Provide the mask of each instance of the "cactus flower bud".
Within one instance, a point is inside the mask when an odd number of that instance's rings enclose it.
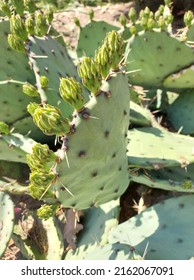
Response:
[[[5,15],[6,16],[9,18],[11,17],[11,13],[10,4],[6,2],[8,1],[3,0],[0,2],[0,9]]]
[[[24,0],[24,6],[26,10],[30,13],[34,13],[36,11],[36,7],[35,2],[34,0]]]
[[[13,6],[15,11],[16,11],[17,14],[22,15],[23,15],[24,11],[24,2],[20,0],[12,0],[10,1]]]
[[[57,204],[47,205],[49,204],[45,204],[43,205],[37,210],[37,214],[40,219],[47,220],[55,215],[55,214],[57,210],[58,206]]]
[[[158,21],[158,25],[160,29],[161,27],[161,30],[164,30],[166,25],[165,24],[165,18],[164,20],[163,16],[160,16],[160,17]]]
[[[60,81],[60,85],[59,90],[60,94],[64,101],[65,101],[72,105],[78,112],[82,110],[84,104],[84,100],[83,91],[81,85],[73,78],[62,78]]]
[[[53,19],[53,9],[49,7],[45,12],[45,15],[47,20],[50,25]]]
[[[54,181],[56,177],[56,174],[52,172],[48,172],[44,171],[43,173],[42,171],[36,172],[37,171],[30,173],[30,180],[29,191],[31,196],[36,199],[41,199],[43,195],[44,196],[50,198],[52,198],[53,195],[51,190],[49,188],[52,184]]]
[[[46,16],[40,11],[36,11],[35,16],[35,33],[36,35],[41,37],[47,34],[48,29],[47,20]]]
[[[48,171],[50,169],[50,163],[52,163],[52,164],[56,161],[57,157],[53,151],[49,149],[48,145],[46,144],[43,145],[43,144],[38,143],[34,145],[32,149],[32,153],[31,154],[27,154],[26,159],[27,157],[27,162],[31,170],[31,171],[46,170]],[[47,169],[48,166],[48,170]]]
[[[192,11],[187,11],[184,15],[184,22],[187,27],[190,27],[194,18],[194,15]]]
[[[19,37],[23,40],[26,41],[27,39],[28,34],[27,33],[23,19],[18,14],[16,15],[12,15],[10,18],[10,30],[12,34],[14,34]]]
[[[130,26],[129,31],[130,29],[130,33],[133,35],[136,35],[137,33],[137,29],[135,25],[131,25],[133,26]]]
[[[33,120],[38,127],[47,135],[53,135],[62,136],[70,132],[70,125],[69,120],[63,117],[61,111],[57,108],[53,106],[46,104],[42,106],[35,103],[30,103],[27,107],[28,112],[30,113],[33,118]]]
[[[134,7],[131,7],[128,14],[129,18],[132,22],[132,23],[136,23],[135,22],[137,18],[137,14],[136,11]]]
[[[91,21],[92,21],[94,17],[94,13],[93,9],[90,9],[88,13],[90,20]]]
[[[81,25],[79,20],[76,16],[74,19],[74,21],[75,25],[81,28]]]
[[[0,134],[5,134],[6,135],[10,134],[10,130],[8,125],[6,123],[2,122],[0,122]]]
[[[98,93],[100,89],[102,82],[101,74],[99,70],[99,66],[94,60],[94,59],[88,57],[84,57],[80,64],[78,66],[78,73],[81,78],[82,78],[83,85],[94,94]]]
[[[35,35],[35,28],[34,30],[35,25],[35,21],[33,16],[32,15],[28,15],[28,16],[25,21],[25,26],[26,30],[29,35]]]
[[[109,51],[105,44],[103,44],[101,48],[95,53],[95,59],[94,57],[95,61],[99,64],[101,74],[104,79],[106,78],[110,70],[111,66],[111,64],[109,58]]]
[[[39,96],[39,94],[36,87],[31,84],[27,82],[23,85],[23,93],[31,97],[35,97]]]
[[[48,87],[48,82],[49,84],[48,78],[45,76],[40,76],[40,83],[42,88],[45,89]]]
[[[25,52],[26,48],[25,50],[25,45],[22,39],[21,38],[14,34],[8,34],[8,42],[11,48],[17,51],[21,52]]]
[[[119,18],[119,21],[123,27],[126,27],[127,21],[126,16],[123,14],[121,14]]]

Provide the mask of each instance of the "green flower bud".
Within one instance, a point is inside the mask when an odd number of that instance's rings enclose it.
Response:
[[[162,15],[163,15],[164,11],[164,5],[160,5],[158,9],[159,14]]]
[[[70,132],[70,124],[68,119],[64,118],[63,117],[61,111],[57,108],[53,106],[46,104],[42,106],[35,103],[30,103],[27,107],[28,112],[30,113],[33,118],[33,120],[38,127],[42,130],[44,134],[49,135],[53,135],[62,136]]]
[[[51,205],[45,204],[43,205],[37,210],[37,214],[40,219],[47,220],[55,215],[56,211],[57,211],[58,205],[55,204]]]
[[[94,13],[93,9],[90,9],[88,13],[90,20],[91,21],[92,21],[94,17]]]
[[[60,81],[60,85],[59,90],[60,94],[64,101],[65,101],[72,105],[78,112],[82,110],[84,104],[84,100],[83,91],[81,85],[73,78],[62,78]]]
[[[33,16],[32,15],[28,15],[28,16],[25,21],[25,26],[26,30],[29,35],[35,35],[35,27],[34,29],[35,25],[35,21]]]
[[[162,29],[160,30],[164,30],[166,26],[165,21],[163,17],[164,16],[160,16],[159,20],[158,21],[158,26]]]
[[[10,134],[10,130],[8,125],[6,123],[2,122],[0,122],[0,134],[5,134],[6,135]]]
[[[35,97],[39,96],[39,94],[36,87],[31,84],[27,82],[23,85],[23,93],[31,97]]]
[[[169,14],[165,19],[167,25],[170,24],[172,24],[174,18],[172,14]]]
[[[37,171],[30,173],[30,179],[29,192],[32,197],[36,199],[41,199],[43,195],[46,198],[52,198],[53,196],[51,189],[50,191],[50,186],[54,183],[56,176],[56,174],[52,172],[35,172]]]
[[[21,38],[14,34],[8,34],[8,43],[12,49],[13,49],[20,52],[24,52],[26,51],[24,42],[23,41]]]
[[[95,53],[95,58],[94,58],[98,65],[99,65],[101,74],[104,79],[106,78],[109,73],[111,66],[111,62],[109,58],[109,51],[105,44],[98,50],[99,51]]]
[[[22,40],[26,41],[27,39],[28,34],[27,33],[25,27],[25,25],[23,19],[19,16],[21,15],[12,15],[10,18],[10,30],[12,34],[14,34],[22,39]]]
[[[50,25],[53,19],[53,9],[50,7],[45,11],[45,15],[47,20]]]
[[[114,31],[109,32],[106,37],[104,41],[104,43],[106,46],[108,50],[109,54],[109,60],[111,64],[111,67],[113,70],[118,69],[119,64],[123,56],[125,48],[123,39],[119,33],[113,30]]]
[[[45,76],[40,76],[40,83],[42,88],[45,89],[48,87],[48,82],[49,84],[48,78]]]
[[[184,22],[187,27],[190,27],[192,24],[193,18],[194,20],[194,15],[192,11],[187,11],[186,13],[185,11],[184,18]]]
[[[34,13],[36,11],[36,7],[35,2],[34,0],[24,0],[24,2],[25,10],[26,10],[30,13]]]
[[[123,14],[121,14],[119,18],[119,21],[123,27],[126,27],[127,21],[126,16]]]
[[[33,171],[44,170],[49,171],[51,166],[56,162],[57,158],[57,157],[53,151],[49,149],[48,145],[46,144],[43,145],[43,144],[38,143],[34,145],[32,149],[32,153],[31,154],[27,154],[26,159],[27,157],[27,162],[32,172]]]
[[[35,16],[35,33],[36,35],[41,37],[47,34],[48,29],[47,20],[46,16],[40,11],[36,11]]]
[[[142,17],[140,21],[140,24],[143,29],[144,30],[148,29],[147,28],[148,19],[146,17]]]
[[[153,30],[153,29],[156,25],[156,23],[154,19],[150,18],[149,18],[147,23],[147,27],[149,30]]]
[[[102,82],[101,74],[99,70],[99,66],[93,59],[88,57],[84,57],[80,64],[78,66],[78,73],[79,75],[82,79],[82,81],[85,87],[94,94],[98,93],[100,89]]]
[[[17,14],[22,15],[24,14],[24,2],[21,0],[10,0],[11,4],[13,5],[14,9],[15,10]]]
[[[143,17],[147,19],[148,19],[150,14],[150,10],[149,7],[146,7],[143,12]]]
[[[74,21],[75,25],[81,28],[80,22],[78,18],[76,17],[75,16]]]
[[[7,1],[3,0],[0,2],[0,9],[5,15],[6,16],[9,18],[11,17],[11,12],[10,5]]]
[[[128,14],[129,18],[132,22],[132,23],[136,23],[135,22],[137,18],[137,14],[136,11],[134,7],[131,7]]]
[[[130,26],[129,31],[130,29],[130,33],[133,35],[136,35],[137,33],[137,29],[135,25],[131,25],[133,26]]]

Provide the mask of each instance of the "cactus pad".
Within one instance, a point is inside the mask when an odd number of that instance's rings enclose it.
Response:
[[[4,253],[11,237],[12,231],[13,231],[14,219],[14,206],[12,201],[9,195],[5,193],[1,192],[0,193],[0,257],[3,256]]]
[[[147,247],[147,252],[145,255],[145,259],[152,260],[188,260],[193,256],[194,246],[194,230],[192,220],[193,222],[194,199],[194,195],[183,195],[185,196],[176,197],[168,199],[145,210],[141,213],[116,227],[111,230],[109,237],[109,242],[112,243],[118,242],[131,245],[142,255],[143,255]]]

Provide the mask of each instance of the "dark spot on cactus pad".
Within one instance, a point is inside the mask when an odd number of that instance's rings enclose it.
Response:
[[[128,115],[127,114],[127,111],[125,109],[123,112],[124,116]]]
[[[61,79],[62,75],[63,77],[62,73],[58,72],[57,73]]]
[[[108,138],[110,134],[110,133],[107,129],[104,133],[105,138]]]
[[[178,208],[182,208],[180,209],[184,208],[184,204],[182,203],[181,202],[178,206],[180,207]]]
[[[65,187],[61,186],[63,187],[60,187],[60,191],[62,191],[62,192],[66,191]]]
[[[84,36],[85,39],[88,39],[88,35],[86,33]]]
[[[118,169],[118,171],[122,171],[122,167],[120,166]]]
[[[118,193],[119,191],[119,187],[115,189],[114,192],[114,193]]]
[[[155,253],[157,251],[154,249],[150,249],[150,252]]]
[[[3,104],[8,104],[8,101],[4,100],[6,101],[3,101]]]
[[[8,60],[7,63],[7,64],[11,65],[12,63],[12,62]]]
[[[178,51],[181,51],[181,49],[182,48],[178,47],[177,46],[176,51],[180,52]]]
[[[72,206],[70,207],[75,208],[76,204],[75,202],[70,205]]]
[[[166,223],[165,225],[164,223],[162,226],[161,224],[161,229],[166,229],[167,227]]]
[[[40,50],[43,54],[47,53],[45,51],[45,49],[43,49],[40,45]]]
[[[11,51],[11,48],[9,47],[7,47],[7,51]]]
[[[54,55],[56,55],[54,50],[52,48],[51,53]]]
[[[144,59],[140,59],[140,61],[144,63],[146,61]]]
[[[183,243],[183,239],[179,238],[178,238],[176,242],[179,243]]]
[[[98,174],[98,173],[99,172],[95,171],[93,172],[92,173],[92,177],[96,177]]]
[[[18,99],[18,102],[22,102],[23,100],[22,99]]]
[[[162,50],[162,47],[161,46],[157,46],[157,50],[160,51]]]
[[[99,190],[102,191],[104,190],[104,186],[102,186],[102,188],[101,186]]]
[[[86,152],[84,151],[80,151],[78,155],[80,158],[84,158],[86,156]]]
[[[116,153],[113,153],[112,158],[115,158],[116,157]]]

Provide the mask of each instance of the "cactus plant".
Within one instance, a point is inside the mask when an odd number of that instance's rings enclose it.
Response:
[[[11,237],[13,229],[14,223],[14,206],[10,196],[7,194],[3,192],[0,192],[0,257],[2,257],[6,249]]]
[[[193,255],[193,240],[192,213],[194,197],[193,195],[184,195],[171,198],[164,201],[149,208],[125,222],[112,229],[109,235],[109,243],[114,244],[117,242],[133,246],[141,256],[143,255],[146,247],[147,247],[147,252],[144,259],[153,260],[189,260]]]

